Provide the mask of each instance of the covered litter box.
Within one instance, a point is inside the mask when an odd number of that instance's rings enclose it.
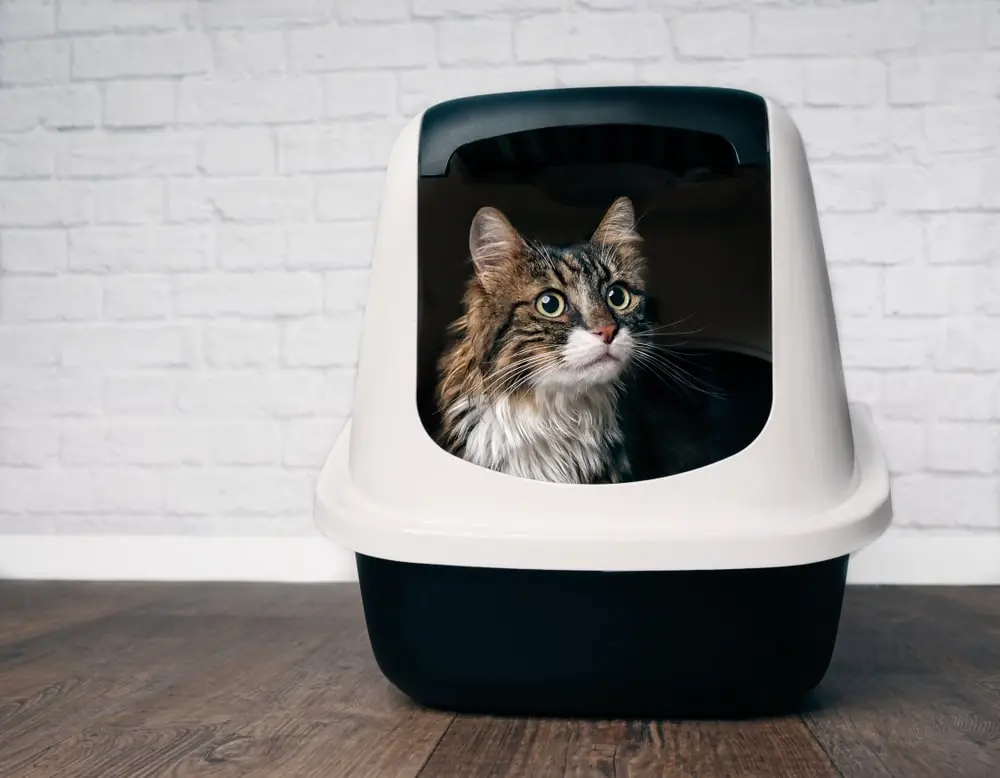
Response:
[[[390,156],[378,226],[351,418],[332,450],[318,482],[317,525],[332,541],[354,551],[373,654],[386,677],[425,706],[486,713],[615,716],[724,716],[756,714],[793,707],[823,679],[837,635],[849,556],[879,537],[891,520],[887,468],[868,413],[847,400],[824,251],[803,143],[788,113],[764,97],[738,90],[683,87],[600,87],[480,95],[436,104],[405,126]],[[670,352],[717,389],[729,414],[719,428],[735,429],[724,457],[667,475],[611,484],[566,484],[517,477],[462,459],[435,442],[437,368],[470,275],[469,227],[481,206],[497,207],[525,236],[561,245],[587,239],[611,202],[622,195],[634,203],[649,269],[648,295],[663,322],[683,322],[684,339]],[[682,397],[683,385],[658,389]]]

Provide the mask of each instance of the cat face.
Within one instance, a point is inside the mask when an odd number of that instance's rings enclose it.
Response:
[[[626,198],[619,198],[610,208],[588,242],[570,247],[546,246],[524,239],[498,210],[484,207],[477,213],[470,230],[470,252],[476,269],[477,293],[469,297],[468,333],[476,342],[488,391],[501,394],[525,388],[554,388],[569,391],[609,384],[618,378],[633,356],[637,334],[645,329],[644,261],[640,252],[641,238],[635,230],[632,203]]]

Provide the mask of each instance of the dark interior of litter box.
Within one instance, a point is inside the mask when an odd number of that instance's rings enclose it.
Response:
[[[476,210],[487,204],[499,208],[520,232],[543,242],[565,244],[587,240],[614,198],[625,194],[634,202],[648,264],[648,293],[660,325],[675,324],[662,330],[661,343],[676,352],[668,358],[697,386],[707,387],[722,411],[712,411],[725,450],[718,458],[738,452],[757,436],[766,422],[771,402],[771,266],[769,161],[765,104],[759,96],[733,90],[680,87],[607,87],[488,95],[451,101],[429,109],[422,122],[418,190],[418,407],[425,429],[433,437],[439,425],[433,398],[438,360],[450,341],[446,326],[460,314],[464,287],[472,270],[468,255],[468,230]],[[707,395],[662,377],[649,386],[666,403],[706,402]]]

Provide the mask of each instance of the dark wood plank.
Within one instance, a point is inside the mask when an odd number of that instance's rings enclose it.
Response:
[[[849,589],[833,664],[803,719],[844,776],[957,776],[989,778],[1000,774],[1000,697],[993,692],[995,679],[1000,677],[1000,589],[860,587]]]
[[[0,582],[0,645],[25,640],[48,632],[116,613],[129,608],[148,603],[162,594],[162,588],[156,584],[86,583],[73,582]]]
[[[285,625],[284,642],[272,645],[263,639],[247,642],[240,655],[145,699],[140,710],[127,710],[83,730],[48,750],[17,776],[73,775],[77,776],[204,775],[273,775],[280,764],[293,775],[328,775],[329,765],[338,764],[337,775],[415,775],[452,717],[421,710],[389,687],[370,654],[357,592],[348,588],[336,595],[317,596],[316,589],[302,594],[313,598],[312,619],[305,613],[293,619],[267,619]],[[134,732],[145,745],[141,764],[121,752],[122,733]],[[278,612],[293,612],[303,604],[287,594],[275,600]],[[164,609],[187,613],[190,605],[183,592]],[[245,620],[258,625],[263,619],[247,616]]]
[[[440,778],[475,776],[494,778],[590,778],[598,776],[630,776],[634,778],[652,778],[661,776],[694,775],[705,778],[739,776],[836,777],[830,760],[797,717],[743,722],[596,722],[516,719],[466,716],[456,718],[421,772],[421,776]]]

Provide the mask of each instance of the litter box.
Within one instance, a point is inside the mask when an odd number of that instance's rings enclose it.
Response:
[[[371,646],[379,667],[393,685],[421,705],[455,711],[516,715],[689,717],[754,715],[797,708],[825,675],[835,646],[850,555],[880,537],[892,519],[887,467],[869,413],[847,399],[831,292],[807,159],[798,130],[785,110],[761,95],[723,88],[638,86],[559,89],[478,95],[433,105],[403,128],[389,158],[371,271],[352,413],[322,470],[317,489],[316,525],[330,540],[354,552]],[[736,399],[751,391],[740,438],[725,457],[684,472],[615,484],[562,484],[515,477],[467,461],[441,448],[434,438],[436,368],[469,275],[469,225],[480,206],[497,206],[522,233],[555,243],[584,239],[617,196],[632,198],[649,262],[649,298],[674,321],[686,321],[691,359]]]

